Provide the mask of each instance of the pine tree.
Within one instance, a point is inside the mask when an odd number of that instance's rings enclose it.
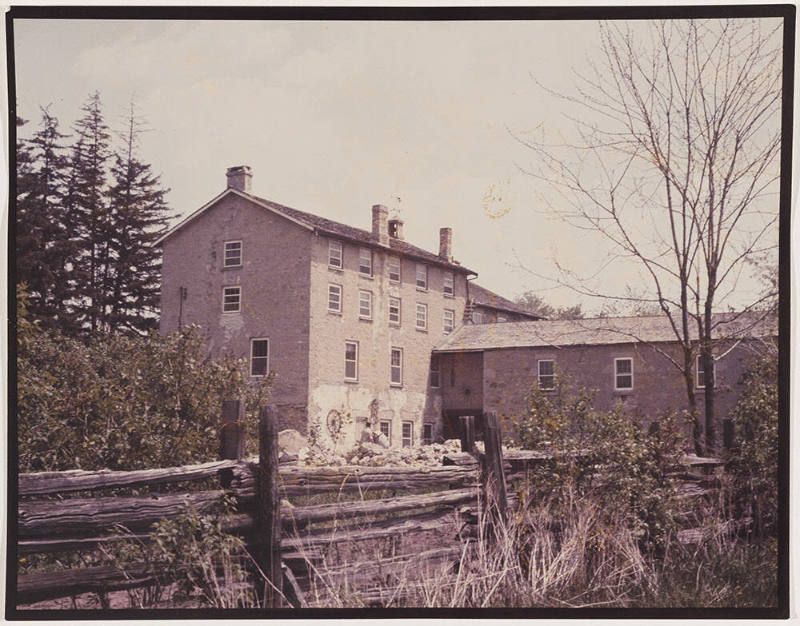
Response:
[[[112,178],[108,197],[115,226],[114,236],[111,240],[111,254],[108,262],[111,288],[105,320],[111,332],[129,331],[144,332],[156,326],[159,295],[160,252],[151,245],[164,232],[167,222],[165,196],[168,190],[161,186],[160,177],[153,173],[150,165],[142,162],[138,155],[138,140],[144,124],[137,116],[132,102],[126,130],[121,134],[122,144],[120,150],[115,152],[111,174]]]
[[[45,108],[41,108],[42,117],[39,129],[30,140],[23,141],[24,148],[17,147],[18,165],[23,158],[31,159],[28,173],[18,172],[18,191],[25,190],[24,198],[18,192],[17,217],[17,265],[19,281],[26,283],[28,291],[29,313],[46,326],[53,326],[61,323],[65,314],[65,303],[71,296],[69,289],[69,260],[74,252],[62,214],[62,204],[65,191],[65,170],[67,163],[62,142],[67,137],[59,131],[59,121]]]
[[[73,304],[77,323],[85,330],[95,332],[102,328],[107,309],[110,279],[109,268],[112,235],[114,226],[110,206],[107,199],[107,167],[110,156],[110,131],[104,120],[99,92],[94,92],[82,108],[83,116],[75,124],[74,129],[76,137],[72,150],[67,194],[65,200],[65,214],[75,231],[75,239],[78,249],[73,265],[73,274],[77,287]]]

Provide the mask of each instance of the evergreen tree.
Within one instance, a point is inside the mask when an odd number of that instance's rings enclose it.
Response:
[[[107,166],[111,154],[109,129],[104,120],[99,92],[94,92],[82,108],[83,116],[74,125],[76,140],[72,149],[67,195],[65,199],[65,212],[75,229],[76,242],[79,248],[74,263],[74,277],[78,286],[73,303],[77,323],[85,330],[96,331],[101,329],[107,309],[110,279],[109,268],[112,235],[114,226],[107,196]]]
[[[109,263],[111,286],[105,320],[110,331],[134,331],[143,332],[154,327],[157,321],[160,279],[160,251],[151,245],[164,231],[167,223],[165,194],[169,191],[161,186],[160,177],[153,174],[150,165],[142,162],[138,155],[138,139],[142,131],[142,121],[136,117],[135,110],[132,102],[126,130],[121,135],[122,147],[115,152],[108,198],[116,229],[111,240],[111,253]]]
[[[18,172],[18,191],[24,191],[24,196],[17,194],[17,263],[19,281],[28,284],[30,315],[47,326],[53,326],[60,322],[65,312],[65,304],[71,295],[69,289],[69,260],[74,251],[70,245],[70,240],[62,214],[62,205],[65,189],[65,170],[67,163],[62,142],[67,137],[59,131],[59,121],[43,107],[40,128],[31,139],[22,141],[26,148],[17,148],[18,166],[22,159],[28,158],[31,164],[27,173]]]

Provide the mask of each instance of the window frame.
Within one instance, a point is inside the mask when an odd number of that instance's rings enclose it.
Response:
[[[402,283],[402,264],[400,258],[395,256],[387,256],[387,270],[388,278],[391,283]],[[397,278],[395,279],[392,278],[392,264],[396,262],[397,270]]]
[[[614,391],[630,391],[634,389],[634,374],[633,357],[614,357]],[[618,386],[618,380],[619,376],[630,376],[630,387],[622,387]],[[627,361],[630,363],[630,372],[626,372],[620,373],[618,370],[618,362]]]
[[[388,321],[389,325],[393,326],[400,327],[402,322],[402,298],[393,296],[389,296],[388,307]],[[397,301],[397,317],[396,321],[392,319],[392,309],[393,301]]]
[[[270,354],[269,337],[257,337],[251,338],[250,345],[250,359],[249,376],[255,378],[262,378],[269,374],[269,360]],[[266,342],[267,349],[265,356],[255,356],[254,352],[255,342]],[[265,359],[266,363],[263,374],[254,374],[253,372],[255,359]]]
[[[390,347],[390,386],[397,387],[403,387],[403,348],[395,346]],[[396,366],[393,361],[395,353],[399,354],[399,365]],[[396,370],[399,374],[399,380],[395,380],[394,376]]]
[[[433,428],[434,424],[426,421],[423,425],[422,445],[431,445],[433,442]]]
[[[379,432],[387,437],[389,445],[391,448],[392,438],[392,419],[379,419]],[[388,432],[384,432],[383,427],[388,424]]]
[[[359,275],[365,277],[373,277],[374,273],[374,255],[372,249],[363,247],[359,247]],[[365,251],[369,256],[369,272],[362,272],[362,260],[364,259],[364,255]]]
[[[359,319],[372,321],[373,317],[373,296],[372,291],[368,290],[359,289]],[[368,315],[363,314],[362,309],[362,303],[363,305],[362,297],[365,293],[368,297]]]
[[[414,447],[414,422],[410,420],[403,420],[401,423],[401,447]],[[408,425],[410,432],[408,438],[405,435],[405,429]],[[406,443],[408,439],[408,444],[407,446]]]
[[[701,355],[699,353],[696,357],[695,380],[695,385],[696,389],[705,389],[705,374],[703,369],[703,385],[700,385],[701,362]],[[712,356],[712,367],[714,384],[714,388],[717,388],[716,361]]]
[[[415,309],[415,326],[416,330],[427,331],[428,327],[427,325],[428,317],[428,308],[426,303],[417,302]],[[424,313],[424,325],[422,326],[419,325],[420,319],[419,315],[420,313],[420,308],[421,306]]]
[[[445,270],[443,273],[443,295],[450,297],[455,297],[455,277],[454,272]],[[448,276],[449,278],[449,292],[448,289]]]
[[[230,240],[224,241],[223,248],[223,268],[242,267],[243,263],[243,240]],[[228,263],[228,246],[231,244],[238,244],[238,263]]]
[[[242,306],[242,290],[241,285],[227,285],[223,286],[222,303],[222,314],[236,313],[240,313]],[[226,297],[233,294],[225,293],[229,290],[235,290],[237,295],[236,308],[234,309],[227,309]]]
[[[345,340],[345,361],[344,380],[350,382],[358,382],[359,358],[359,346],[358,341]],[[355,347],[355,359],[348,359],[348,346],[352,346],[351,345]],[[348,363],[354,363],[354,377],[349,377],[347,370]]]
[[[438,356],[433,356],[430,362],[429,383],[429,387],[437,389],[441,387],[441,361]],[[435,372],[436,376],[436,384],[434,384],[434,378],[433,378]]]
[[[449,309],[444,309],[442,321],[443,321],[443,334],[451,334],[455,329],[455,310]],[[450,318],[451,325],[448,331],[446,323],[448,316],[449,312],[451,319]]]
[[[483,324],[483,316],[482,312],[478,311],[473,311],[471,315],[471,317],[473,324]]]
[[[537,362],[537,380],[538,388],[543,391],[551,391],[555,390],[555,369],[554,365],[555,361],[554,359],[539,359]],[[542,373],[542,363],[551,363],[551,374]],[[550,386],[543,386],[542,381],[543,377],[552,379],[552,382]]]
[[[417,262],[415,272],[415,284],[417,289],[423,291],[428,291],[428,266],[423,263]],[[420,284],[420,272],[421,268],[423,271],[423,285]]]
[[[328,283],[327,302],[327,308],[328,312],[340,314],[343,312],[343,289],[342,285],[335,283]],[[332,288],[338,289],[338,309],[331,308],[331,294]]]
[[[329,239],[328,258],[328,264],[329,268],[339,270],[343,270],[343,257],[344,247],[341,241],[333,239]],[[335,257],[331,254],[338,245],[338,265],[331,262]]]

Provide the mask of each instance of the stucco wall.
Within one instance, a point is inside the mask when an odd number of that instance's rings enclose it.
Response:
[[[421,442],[423,422],[434,423],[434,438],[441,432],[441,402],[438,390],[429,388],[431,349],[443,336],[443,309],[454,309],[456,328],[461,324],[465,303],[465,274],[455,273],[454,297],[443,295],[443,268],[428,264],[428,291],[420,291],[415,284],[415,259],[401,258],[401,284],[392,283],[388,277],[387,252],[374,249],[372,278],[359,275],[359,245],[343,240],[344,267],[339,271],[328,266],[329,238],[320,236],[313,239],[311,267],[309,418],[325,420],[331,410],[350,410],[353,423],[342,446],[347,446],[363,429],[370,412],[370,403],[376,400],[378,409],[377,419],[392,419],[392,445],[401,445],[401,422],[406,420],[414,422],[414,441]],[[344,381],[345,341],[357,341],[359,346],[358,382]],[[403,382],[401,387],[390,386],[390,352],[392,347],[403,348]],[[328,312],[328,283],[342,285],[343,301],[341,314]],[[373,313],[371,321],[359,319],[359,293],[362,289],[372,291]],[[398,328],[388,323],[389,296],[399,297],[402,303],[401,324]],[[415,328],[415,313],[417,301],[428,305],[428,323],[426,332]]]
[[[308,379],[310,248],[311,232],[238,196],[228,195],[163,242],[163,258],[160,331],[164,333],[178,329],[180,307],[179,288],[185,287],[188,295],[182,304],[182,325],[199,324],[207,335],[210,353],[215,357],[224,354],[249,358],[251,338],[269,338],[269,367],[276,375],[270,401],[277,406],[282,427],[293,427],[305,432]],[[241,313],[222,313],[222,286],[240,285],[242,289]],[[240,239],[243,243],[242,266],[237,268],[223,268],[223,242]]]

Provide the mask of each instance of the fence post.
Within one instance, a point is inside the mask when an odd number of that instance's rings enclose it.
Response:
[[[498,419],[495,413],[485,413],[484,432],[485,454],[484,462],[486,468],[484,473],[486,484],[485,494],[486,508],[486,527],[489,537],[496,536],[496,524],[501,518],[505,519],[507,503],[506,489],[504,471],[504,462],[502,453],[500,428]]]
[[[460,425],[461,451],[464,452],[472,453],[475,442],[474,416],[459,416]]]
[[[220,430],[220,444],[219,455],[221,460],[234,459],[241,459],[243,455],[243,446],[244,442],[242,428],[244,403],[239,400],[224,400],[222,403],[222,422]]]
[[[269,608],[281,607],[281,595],[283,575],[281,564],[281,527],[279,493],[278,435],[277,418],[268,407],[261,407],[259,419],[259,451],[257,507],[257,532],[262,535],[259,553],[258,563],[268,580],[265,584],[264,607]]]

